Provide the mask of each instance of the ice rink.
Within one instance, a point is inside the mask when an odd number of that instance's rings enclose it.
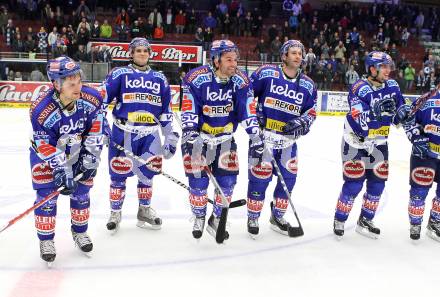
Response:
[[[223,245],[217,244],[206,231],[198,244],[191,236],[192,224],[187,192],[162,176],[155,177],[152,204],[164,221],[161,231],[139,229],[136,225],[137,200],[135,178],[129,178],[120,231],[112,237],[105,228],[109,213],[108,189],[109,183],[106,149],[91,194],[91,215],[88,232],[94,243],[93,257],[87,258],[75,248],[71,237],[68,198],[64,196],[59,197],[56,236],[57,259],[49,271],[39,256],[39,248],[32,214],[18,222],[0,235],[0,297],[155,296],[302,296],[436,296],[440,279],[440,244],[425,236],[425,227],[434,194],[432,190],[427,199],[422,237],[416,246],[410,241],[407,212],[410,145],[402,130],[391,128],[390,143],[390,174],[375,222],[383,233],[377,241],[356,234],[354,228],[360,209],[362,197],[358,197],[346,227],[346,234],[342,241],[335,241],[332,231],[333,213],[342,183],[340,152],[343,123],[343,117],[318,117],[309,135],[299,140],[299,175],[292,196],[306,234],[300,238],[288,238],[269,229],[269,199],[267,199],[260,222],[260,238],[251,240],[246,231],[246,207],[230,210],[230,239]],[[0,109],[0,226],[33,205],[35,195],[31,185],[28,150],[30,125],[27,109]],[[235,199],[246,198],[247,177],[246,164],[247,137],[243,129],[239,128],[236,136],[242,170],[234,194]],[[164,171],[185,182],[179,150],[173,158],[165,162]],[[268,198],[272,195],[274,183],[268,189]],[[293,215],[289,208],[287,217],[292,223]]]

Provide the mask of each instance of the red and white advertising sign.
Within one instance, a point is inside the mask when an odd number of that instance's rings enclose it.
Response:
[[[12,81],[0,81],[0,107],[28,107],[31,102],[36,100],[40,95],[48,90],[52,83],[44,82],[30,82],[24,81],[20,82]],[[179,107],[180,94],[180,90],[178,85],[171,85],[171,101],[170,105],[174,111],[178,111]],[[101,84],[95,83],[87,84],[92,87],[97,87]]]
[[[155,62],[170,63],[179,63],[179,56],[181,52],[182,63],[189,63],[202,64],[202,46],[185,45],[165,44],[151,44],[152,51],[150,60]],[[97,47],[100,49],[105,46],[109,47],[109,51],[111,54],[113,60],[120,61],[127,61],[131,58],[129,56],[128,43],[108,42],[91,42],[91,47]]]

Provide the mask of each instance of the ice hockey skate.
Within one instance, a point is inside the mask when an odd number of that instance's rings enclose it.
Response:
[[[72,230],[72,236],[75,244],[79,249],[85,255],[89,257],[91,256],[91,252],[93,249],[93,245],[90,238],[86,232],[81,233],[77,233]]]
[[[334,222],[333,227],[333,231],[335,235],[337,240],[341,240],[344,234],[344,228],[345,222],[339,221],[335,219]]]
[[[41,240],[40,243],[40,256],[47,264],[49,268],[50,268],[53,261],[55,260],[56,256],[56,252],[54,242],[54,240]]]
[[[436,222],[431,219],[430,219],[427,226],[427,234],[430,238],[439,242],[440,242],[440,222]]]
[[[216,238],[218,226],[219,224],[220,218],[215,217],[212,213],[208,220],[208,224],[206,229],[209,234],[215,238]],[[227,240],[229,237],[229,235],[228,231],[225,231],[224,240]]]
[[[247,228],[249,236],[253,239],[257,239],[259,232],[259,228],[258,219],[252,219],[248,217],[247,226]]]
[[[156,212],[149,206],[139,205],[137,216],[138,221],[137,224],[138,227],[143,228],[157,230],[161,229],[162,222],[161,218],[160,218],[156,216]]]
[[[194,222],[192,234],[195,239],[200,239],[202,236],[205,223],[205,217],[193,217]]]
[[[379,237],[380,233],[380,229],[376,227],[372,221],[373,220],[369,220],[362,216],[360,216],[358,221],[357,223],[356,232],[357,232],[362,235],[373,239],[377,239]]]
[[[419,224],[411,224],[410,227],[410,238],[415,241],[420,239],[421,227],[421,225]]]
[[[121,211],[111,211],[110,217],[106,225],[107,229],[107,230],[112,231],[112,234],[114,234],[118,232],[120,226],[121,218]]]

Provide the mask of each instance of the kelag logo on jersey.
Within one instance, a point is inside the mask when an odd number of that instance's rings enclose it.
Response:
[[[160,84],[158,83],[153,82],[149,80],[144,80],[144,77],[140,77],[139,79],[129,79],[127,75],[125,78],[125,84],[126,88],[134,89],[135,88],[141,88],[145,89],[152,90],[153,93],[158,94],[160,93]]]
[[[161,106],[162,104],[161,96],[154,95],[149,93],[124,93],[123,96],[123,103],[146,103],[151,104],[157,106]]]
[[[270,108],[285,112],[286,113],[299,116],[301,111],[301,106],[290,103],[285,102],[276,98],[266,97],[265,99],[264,106]]]
[[[288,83],[283,86],[281,86],[274,84],[274,80],[271,80],[270,91],[271,93],[284,96],[289,98],[293,100],[298,104],[302,104],[303,100],[304,94],[298,92],[298,94],[295,90],[289,89]]]
[[[221,88],[218,93],[215,91],[211,92],[209,87],[207,87],[207,100],[214,101],[226,101],[230,99],[232,99],[232,90],[228,90],[227,92],[223,93],[223,91]]]

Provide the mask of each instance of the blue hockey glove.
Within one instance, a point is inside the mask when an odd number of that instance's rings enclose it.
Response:
[[[264,150],[264,135],[261,133],[259,134],[251,137],[249,141],[249,156],[258,160],[258,163],[261,163],[262,161]]]
[[[425,159],[429,154],[429,138],[421,135],[414,138],[413,140],[412,155],[413,155],[422,159]]]
[[[162,147],[163,155],[165,159],[169,159],[174,156],[179,138],[179,134],[176,132],[172,132],[165,136],[164,144]]]
[[[412,106],[411,105],[403,104],[405,105],[401,105],[397,110],[396,117],[397,115],[398,122],[402,124],[403,125],[407,124],[414,120],[415,115],[410,115],[410,114],[412,110]]]
[[[193,129],[187,129],[189,130],[184,130],[182,134],[182,146],[181,144],[183,156],[188,154],[192,156],[194,148],[198,148],[199,152],[200,151],[203,143],[199,132]]]
[[[69,195],[73,193],[76,189],[77,187],[77,183],[74,179],[71,173],[67,173],[64,167],[58,167],[53,170],[54,182],[57,187],[63,187],[65,188],[59,192],[64,195]]]
[[[95,156],[91,154],[85,154],[80,157],[80,158],[77,164],[75,164],[74,171],[74,176],[76,176],[82,173],[82,177],[78,180],[81,181],[85,181],[91,179],[95,177],[97,172],[97,168],[99,164],[99,159]]]
[[[309,131],[310,126],[308,121],[302,116],[289,120],[283,128],[283,133],[286,135],[292,136],[293,138],[297,138],[308,133]]]
[[[371,111],[373,118],[374,119],[380,121],[386,116],[392,116],[396,114],[396,104],[394,98],[385,98],[387,99],[380,100],[376,100],[373,105]]]

